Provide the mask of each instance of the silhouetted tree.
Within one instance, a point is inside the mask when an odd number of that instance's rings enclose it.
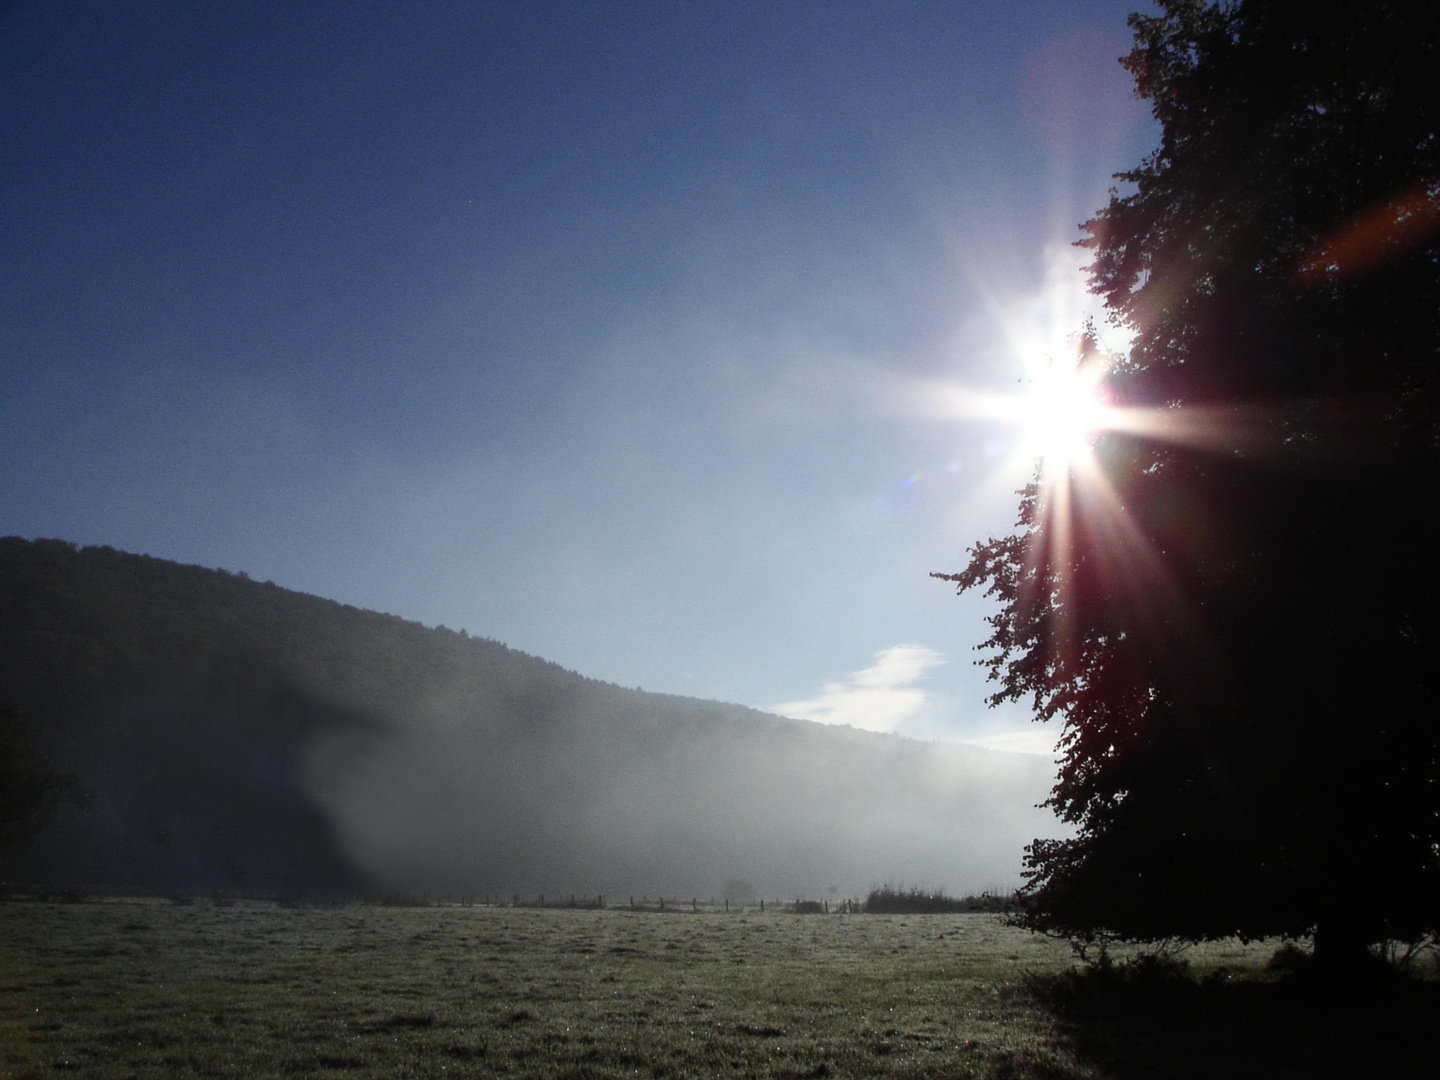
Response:
[[[1114,401],[1151,421],[1098,435],[1092,461],[1061,476],[1045,473],[1022,496],[1017,534],[977,544],[963,573],[941,576],[999,600],[987,646],[996,702],[1032,698],[1038,717],[1064,720],[1062,767],[1049,804],[1077,833],[1028,848],[1026,900],[1032,926],[1082,936],[1105,932],[1142,940],[1313,933],[1319,957],[1356,960],[1369,942],[1418,938],[1440,927],[1440,731],[1432,686],[1440,645],[1440,546],[1432,519],[1440,503],[1440,4],[1392,2],[1160,2],[1160,15],[1130,17],[1137,45],[1124,61],[1162,126],[1162,141],[1086,228],[1092,287],[1133,340],[1109,379]]]
[[[9,702],[0,702],[0,854],[29,842],[43,828],[56,805],[65,802],[84,806],[88,801],[88,796],[76,777],[55,771],[36,747],[31,733],[20,710]]]

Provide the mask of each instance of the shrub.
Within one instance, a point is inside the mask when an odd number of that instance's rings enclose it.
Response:
[[[867,913],[900,914],[905,913],[945,913],[966,912],[971,910],[968,897],[964,899],[949,897],[939,890],[929,890],[913,887],[906,891],[898,891],[888,884],[878,888],[872,889],[865,900],[863,910]]]

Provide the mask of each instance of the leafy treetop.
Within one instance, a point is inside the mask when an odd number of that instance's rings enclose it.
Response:
[[[1078,831],[1070,840],[1036,842],[1027,852],[1029,921],[1040,929],[1146,938],[1315,933],[1322,954],[1354,956],[1367,943],[1440,930],[1440,743],[1428,682],[1440,647],[1440,579],[1433,571],[1433,508],[1440,498],[1440,92],[1440,5],[1392,1],[1369,3],[1163,0],[1160,15],[1131,17],[1136,47],[1123,61],[1163,127],[1161,143],[1085,227],[1092,287],[1133,342],[1113,363],[1109,388],[1126,422],[1099,436],[1086,467],[1042,478],[1022,493],[1017,533],[976,545],[964,572],[940,576],[995,598],[986,662],[999,685],[992,701],[1032,699],[1039,719],[1063,719],[1061,770],[1049,804]]]

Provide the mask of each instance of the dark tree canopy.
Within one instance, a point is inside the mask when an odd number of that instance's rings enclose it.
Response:
[[[1440,5],[1426,2],[1161,2],[1159,16],[1131,16],[1136,48],[1123,61],[1164,128],[1161,143],[1085,227],[1093,288],[1132,340],[1109,377],[1115,401],[1154,422],[1098,434],[1090,470],[1042,476],[1022,497],[1018,533],[975,546],[965,571],[944,577],[997,599],[987,657],[999,700],[1033,699],[1038,717],[1063,719],[1063,761],[1050,805],[1077,830],[1073,839],[1035,842],[1026,855],[1031,924],[1080,936],[1103,932],[1142,940],[1315,933],[1318,952],[1352,956],[1367,942],[1417,939],[1440,928],[1440,724],[1431,684],[1440,652],[1440,547],[1434,522],[1440,496]]]
[[[10,702],[0,702],[0,854],[30,842],[43,827],[58,804],[67,802],[79,806],[88,804],[88,795],[74,776],[56,771],[35,745],[32,734],[20,710]]]

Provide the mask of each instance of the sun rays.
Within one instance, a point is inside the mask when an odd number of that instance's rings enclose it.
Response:
[[[1011,301],[991,294],[985,300],[1016,375],[1012,392],[982,391],[957,384],[927,386],[913,400],[931,418],[1006,431],[1005,451],[996,458],[987,489],[1033,484],[1016,525],[1024,553],[1017,580],[1021,604],[1046,622],[1047,666],[1060,686],[1085,663],[1086,650],[1115,645],[1094,637],[1094,620],[1082,613],[1097,602],[1110,610],[1101,620],[1119,635],[1187,643],[1185,649],[1212,652],[1169,547],[1174,537],[1156,522],[1156,508],[1171,485],[1166,471],[1177,450],[1223,455],[1263,455],[1274,436],[1273,412],[1261,408],[1135,404],[1126,400],[1125,380],[1114,375],[1132,344],[1126,328],[1107,323],[1099,330],[1079,270],[1056,259],[1040,293]]]

